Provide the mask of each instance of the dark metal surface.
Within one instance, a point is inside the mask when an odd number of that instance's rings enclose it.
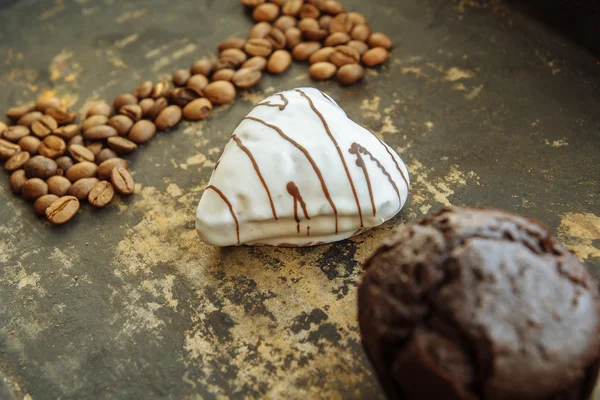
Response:
[[[537,217],[557,231],[559,236],[594,272],[600,268],[600,163],[600,65],[590,53],[500,3],[453,2],[430,0],[345,0],[346,8],[365,13],[375,28],[391,35],[397,45],[388,66],[368,74],[364,84],[344,89],[333,82],[317,85],[332,94],[353,118],[395,147],[408,165],[413,183],[408,204],[399,216],[385,226],[348,241],[309,249],[252,248],[212,249],[200,243],[194,231],[194,210],[211,170],[231,132],[254,102],[275,91],[310,84],[303,64],[278,77],[265,77],[260,87],[201,123],[182,123],[176,130],[161,134],[130,158],[138,186],[136,195],[96,212],[86,205],[75,220],[64,227],[52,227],[34,215],[30,205],[10,193],[5,172],[0,185],[0,396],[37,399],[126,398],[382,398],[361,346],[356,321],[356,285],[361,275],[360,265],[389,229],[445,204],[500,207]],[[48,89],[82,110],[91,99],[111,99],[145,79],[156,79],[213,52],[218,42],[230,35],[245,35],[251,25],[238,0],[168,1],[67,0],[45,1],[4,2],[0,15],[0,105],[4,108],[36,97]]]

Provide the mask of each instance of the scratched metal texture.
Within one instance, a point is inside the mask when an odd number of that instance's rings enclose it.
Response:
[[[230,134],[252,105],[272,92],[308,84],[305,65],[296,65],[280,77],[267,76],[256,90],[244,93],[234,105],[221,108],[205,123],[183,123],[142,147],[130,159],[138,186],[135,195],[96,212],[85,204],[76,219],[64,227],[53,227],[33,214],[31,205],[9,192],[6,173],[0,172],[0,398],[23,399],[141,398],[145,399],[280,398],[374,399],[383,397],[361,348],[356,319],[356,287],[361,275],[361,264],[390,229],[446,204],[500,207],[542,219],[596,274],[600,266],[600,162],[600,71],[597,60],[587,51],[534,20],[517,13],[498,2],[424,0],[344,0],[348,9],[365,13],[375,29],[389,33],[397,45],[387,66],[369,72],[363,84],[344,89],[333,82],[316,85],[336,98],[349,115],[397,149],[409,167],[413,183],[407,207],[385,226],[344,242],[307,249],[247,248],[213,249],[200,243],[194,231],[194,211],[204,186]],[[159,79],[203,56],[210,55],[219,41],[231,35],[245,35],[252,24],[237,0],[155,1],[67,0],[45,1],[23,0],[0,2],[0,104],[2,108],[52,92],[81,111],[94,99],[111,99],[146,79]]]

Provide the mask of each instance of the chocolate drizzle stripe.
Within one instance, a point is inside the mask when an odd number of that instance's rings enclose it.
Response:
[[[332,105],[336,105],[334,101],[331,98],[331,97],[324,92],[320,90],[319,91],[324,98],[329,101]]]
[[[226,204],[228,206],[230,213],[234,220],[236,225],[237,244],[240,244],[240,238],[239,223],[234,211],[232,205],[225,195],[223,194],[221,190],[212,185],[210,185],[204,190],[208,190],[210,189],[216,192]]]
[[[381,139],[377,138],[382,145],[390,156],[394,162],[395,165],[397,169],[401,175],[406,185],[407,189],[411,188],[410,187],[408,180],[396,160],[392,153],[390,151],[388,147]]]
[[[371,160],[375,162],[378,167],[387,178],[390,183],[393,187],[398,197],[401,208],[402,206],[402,202],[401,195],[397,186],[391,176],[385,168],[378,159],[373,156],[369,151],[358,143],[354,142],[349,150],[350,154],[356,154],[359,152],[368,155],[371,159]]]
[[[348,168],[341,149],[338,144],[329,127],[324,117],[321,113],[315,106],[312,100],[304,92],[300,90],[295,90],[308,101],[309,105],[313,111],[320,119],[328,136],[335,146],[336,149],[341,160],[353,193],[359,215],[360,221],[360,227],[364,227],[362,212],[356,189]]]
[[[303,199],[297,186],[294,182],[290,181],[286,186],[288,193],[293,197],[294,201],[293,209],[294,211],[294,217],[296,221],[297,225],[297,233],[300,234],[300,219],[298,216],[298,202],[301,205],[304,215],[307,220],[310,220],[310,218],[307,211],[306,204]]]
[[[280,110],[281,111],[286,110],[285,109],[289,103],[288,99],[283,95],[283,94],[279,93],[277,95],[282,99],[283,103],[284,104],[274,104],[270,102],[266,102],[257,104],[255,108],[260,106],[275,107],[279,108]]]
[[[359,151],[355,147],[351,147],[349,151],[351,154],[355,154],[357,157],[356,163],[363,171],[368,188],[370,200],[372,205],[373,216],[376,216],[376,208],[374,200],[373,192],[371,183],[367,168],[363,158]]]
[[[263,176],[255,159],[249,149],[244,145],[242,141],[237,135],[233,134],[232,137],[240,149],[248,156],[250,160],[253,165],[254,169],[260,180],[264,188],[269,199],[270,205],[274,217],[277,221],[278,218],[270,191],[266,182]]]
[[[255,117],[248,116],[243,119],[246,120],[251,120],[262,124],[276,131],[282,138],[290,143],[304,154],[307,159],[311,165],[319,180],[324,194],[332,209],[334,213],[335,219],[335,233],[338,234],[338,214],[337,209],[333,201],[323,177],[321,172],[316,163],[307,150],[301,145],[285,134],[279,127],[275,126]]]

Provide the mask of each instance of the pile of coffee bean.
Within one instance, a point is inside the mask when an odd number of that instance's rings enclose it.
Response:
[[[99,101],[87,110],[83,122],[76,124],[77,114],[64,106],[58,98],[47,97],[9,109],[6,114],[11,124],[0,123],[0,159],[11,174],[9,179],[11,191],[33,202],[34,212],[46,216],[51,223],[59,225],[70,221],[79,210],[81,201],[86,200],[94,207],[103,208],[111,202],[116,193],[127,196],[133,193],[135,184],[127,161],[123,158],[154,137],[156,132],[173,128],[184,118],[191,121],[207,119],[215,106],[234,102],[238,91],[252,88],[259,83],[265,70],[272,74],[280,74],[288,69],[292,61],[310,61],[309,76],[316,80],[327,80],[335,75],[340,83],[347,85],[360,81],[365,75],[364,66],[371,67],[385,63],[393,42],[384,33],[373,33],[362,14],[345,11],[343,4],[333,0],[240,0],[250,10],[255,23],[247,39],[231,38],[218,45],[219,55],[218,60],[200,59],[189,68],[177,70],[170,81],[144,81],[131,93],[124,93],[116,97],[112,105]]]

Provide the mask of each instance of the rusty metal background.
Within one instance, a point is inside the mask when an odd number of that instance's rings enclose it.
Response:
[[[308,81],[306,65],[297,65],[280,77],[266,77],[259,88],[245,93],[234,105],[222,108],[203,123],[182,123],[176,130],[160,134],[130,158],[138,185],[136,195],[96,212],[86,205],[71,224],[56,229],[34,215],[30,204],[10,193],[6,173],[0,176],[0,398],[32,399],[133,398],[207,399],[216,398],[383,398],[360,345],[356,319],[356,287],[361,275],[360,264],[389,230],[444,204],[502,207],[542,219],[596,273],[600,266],[600,137],[600,66],[591,54],[531,18],[520,15],[498,1],[386,0],[343,0],[348,9],[365,13],[375,29],[389,33],[397,45],[387,66],[369,72],[364,84],[344,89],[333,82],[317,84]],[[332,94],[352,117],[396,148],[409,166],[413,182],[409,203],[397,218],[380,228],[342,243],[306,249],[248,248],[213,249],[200,243],[194,230],[194,210],[212,168],[229,136],[253,104],[274,91],[312,84]],[[94,99],[109,99],[147,79],[159,79],[214,51],[217,43],[230,35],[245,35],[252,24],[237,0],[156,1],[138,0],[3,1],[0,6],[0,107],[7,107],[50,91],[82,110]]]

